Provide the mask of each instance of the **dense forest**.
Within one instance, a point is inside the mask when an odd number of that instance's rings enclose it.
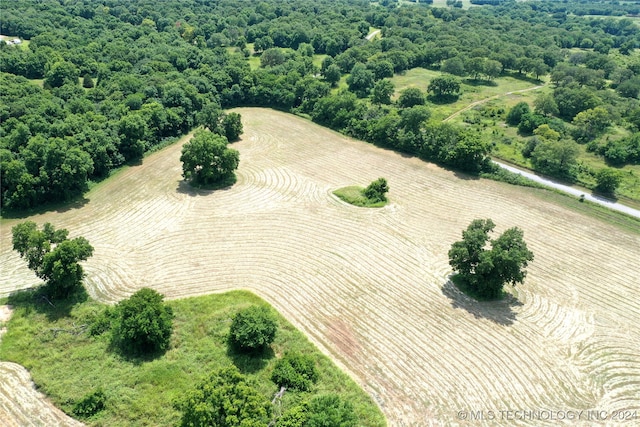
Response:
[[[640,10],[638,2],[594,2],[514,1],[484,2],[482,7],[435,7],[423,1],[410,2],[346,0],[305,0],[246,2],[231,0],[138,1],[110,0],[56,1],[4,0],[0,34],[24,40],[20,45],[0,41],[0,147],[2,208],[23,209],[73,199],[87,190],[90,182],[106,178],[114,168],[140,160],[146,152],[208,122],[223,109],[239,106],[266,106],[304,115],[319,123],[364,140],[471,173],[490,172],[491,139],[471,121],[455,124],[430,119],[435,108],[458,97],[461,79],[487,82],[506,74],[534,81],[548,75],[552,90],[536,98],[535,106],[523,105],[494,113],[529,139],[524,154],[539,171],[571,179],[576,177],[575,162],[564,162],[579,143],[612,167],[640,163],[640,56],[640,32],[633,18]],[[412,88],[396,90],[389,78],[418,67],[441,71],[441,77],[431,80],[427,92]],[[372,28],[381,30],[380,37],[366,39]]]

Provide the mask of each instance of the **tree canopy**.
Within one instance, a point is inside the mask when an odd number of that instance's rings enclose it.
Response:
[[[180,159],[183,163],[183,174],[184,178],[196,184],[210,185],[221,181],[232,176],[239,163],[239,155],[238,151],[227,147],[227,141],[226,137],[218,135],[207,130],[197,130],[190,141],[183,146]]]
[[[163,303],[163,296],[153,289],[147,288],[142,288],[127,299],[123,300],[116,305],[112,333],[112,342],[126,354],[134,356],[144,356],[166,351],[169,347],[170,339],[173,329],[173,313],[171,308]]]
[[[489,233],[494,230],[495,225],[491,219],[475,219],[462,234],[462,240],[453,243],[449,252],[449,263],[456,272],[467,290],[474,296],[483,299],[495,299],[501,296],[504,285],[522,283],[526,275],[526,268],[528,264],[534,257],[524,241],[522,230],[516,227],[508,229],[496,239],[490,240]],[[485,248],[489,242],[491,249]]]
[[[85,272],[79,262],[88,259],[93,253],[93,248],[84,237],[79,237],[69,240],[67,229],[56,230],[54,226],[49,223],[44,224],[40,231],[35,222],[27,221],[12,227],[12,239],[13,247],[27,262],[30,269],[34,271],[37,276],[45,281],[45,290],[52,298],[65,298],[82,287],[81,283]]]
[[[206,379],[196,386],[197,387],[176,405],[182,412],[180,425],[184,427],[206,427],[210,426],[223,427],[264,427],[270,422],[271,406],[266,398],[234,367],[229,367],[211,373]]]
[[[273,342],[278,328],[277,320],[269,308],[261,306],[251,306],[236,313],[232,320],[229,335],[229,342],[233,347],[246,352],[258,352],[263,350]]]

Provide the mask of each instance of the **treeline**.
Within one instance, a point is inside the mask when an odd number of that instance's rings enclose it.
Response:
[[[614,123],[632,123],[639,78],[637,65],[631,61],[625,66],[611,59],[610,52],[628,54],[639,45],[639,33],[625,20],[593,20],[562,14],[555,2],[509,2],[489,8],[474,8],[470,11],[383,2],[379,6],[365,1],[313,1],[242,3],[232,0],[216,2],[184,1],[151,2],[101,1],[52,2],[4,1],[0,32],[30,40],[28,47],[0,44],[1,77],[0,110],[0,159],[3,176],[0,190],[3,208],[27,208],[51,202],[68,200],[85,192],[89,180],[100,180],[121,164],[138,161],[146,150],[208,121],[212,111],[238,106],[266,106],[309,115],[313,120],[359,138],[469,171],[482,170],[488,145],[472,130],[426,123],[430,115],[423,101],[411,105],[391,102],[395,89],[387,78],[415,67],[438,69],[455,76],[490,80],[505,72],[536,78],[550,71],[566,93],[580,92],[581,105],[561,110],[560,120],[569,121],[578,113],[594,106],[583,98],[593,91],[599,105],[609,109]],[[433,85],[432,97],[455,97],[461,83],[450,76]],[[381,28],[383,37],[369,42],[364,39],[371,26]],[[346,74],[348,91],[335,91],[335,87]],[[565,49],[579,47],[591,50],[582,57]],[[251,55],[260,55],[260,67],[249,66]],[[325,55],[320,68],[313,63],[318,55]]]

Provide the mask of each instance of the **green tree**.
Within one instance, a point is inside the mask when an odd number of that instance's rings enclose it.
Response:
[[[335,394],[326,394],[313,397],[309,402],[308,419],[304,427],[355,427],[358,421],[352,405],[350,402],[344,400]]]
[[[410,87],[401,91],[398,100],[398,106],[401,108],[409,108],[418,105],[424,105],[425,99],[423,92],[418,88]]]
[[[459,57],[447,58],[442,64],[440,70],[446,73],[452,74],[456,76],[464,76],[466,73],[464,61]]]
[[[340,80],[341,76],[341,72],[339,66],[335,64],[330,64],[322,73],[326,81],[334,88]]]
[[[177,408],[182,411],[181,426],[186,427],[265,427],[269,422],[271,408],[268,400],[234,367],[227,367],[214,372],[185,397],[182,401],[178,403]]]
[[[206,130],[197,130],[190,141],[183,146],[180,161],[183,162],[183,174],[184,178],[198,184],[209,185],[223,180],[233,175],[238,166],[239,160],[239,154],[237,150],[227,148],[227,142],[226,138]]]
[[[83,77],[82,87],[87,88],[87,89],[92,88],[95,86],[94,82],[91,76],[92,75],[86,74]]]
[[[597,172],[595,176],[597,183],[596,190],[601,193],[609,195],[614,195],[616,190],[619,185],[621,181],[621,177],[618,171],[610,168],[602,168]]]
[[[520,122],[523,116],[530,113],[530,109],[529,105],[525,102],[519,102],[510,110],[506,117],[506,123],[512,126],[517,126]]]
[[[550,140],[548,141],[543,141],[536,145],[531,154],[531,163],[535,170],[542,173],[561,178],[571,180],[575,178],[575,167],[577,163],[577,157],[579,153],[579,148],[575,142],[568,140],[564,140],[556,141]]]
[[[12,238],[13,248],[27,261],[28,267],[34,271],[37,276],[45,281],[45,290],[52,298],[65,298],[80,288],[84,272],[79,262],[87,259],[93,254],[93,248],[84,237],[78,237],[68,241],[68,233],[66,229],[56,230],[54,226],[49,223],[45,223],[41,231],[33,221],[27,221],[12,227]]]
[[[552,94],[548,93],[543,93],[537,97],[534,101],[535,113],[547,116],[554,116],[559,114],[559,110],[555,100]]]
[[[222,121],[221,126],[223,130],[223,135],[231,142],[238,140],[239,136],[243,133],[243,126],[241,120],[241,114],[233,112],[224,115]]]
[[[231,324],[229,336],[229,343],[234,347],[242,351],[249,352],[258,352],[263,350],[271,344],[275,338],[278,326],[276,317],[269,308],[262,306],[251,306],[236,313]]]
[[[126,161],[137,160],[142,158],[145,149],[144,140],[147,130],[147,124],[142,115],[137,112],[133,113],[130,113],[121,118],[118,124],[118,132],[121,138],[121,143],[119,149],[120,152],[124,157]]]
[[[450,97],[454,97],[458,96],[460,89],[460,80],[454,76],[446,75],[441,76],[433,78],[430,82],[427,89],[428,92],[433,94],[434,97],[439,98]]]
[[[603,107],[596,107],[592,109],[588,109],[577,114],[574,118],[572,123],[576,126],[574,133],[574,137],[577,142],[584,143],[589,142],[605,132],[611,123],[610,113]]]
[[[504,285],[508,283],[514,285],[523,281],[526,275],[526,268],[529,262],[533,260],[533,253],[529,251],[523,237],[523,231],[516,227],[507,230],[495,240],[489,240],[489,233],[496,227],[491,219],[483,220],[475,219],[462,234],[462,240],[453,243],[449,253],[449,263],[456,272],[466,288],[475,296],[482,299],[495,299],[501,296]],[[485,248],[490,241],[491,249]]]
[[[74,84],[78,83],[79,72],[73,63],[66,61],[57,61],[51,65],[45,75],[45,83],[52,88],[60,87],[67,83]]]
[[[372,71],[368,70],[364,64],[360,63],[356,63],[351,70],[350,75],[348,76],[346,81],[350,91],[361,97],[367,96],[374,85],[374,75]]]
[[[115,318],[113,323],[112,338],[114,344],[126,354],[130,355],[139,356],[166,351],[169,347],[170,339],[173,329],[173,313],[171,308],[163,303],[163,296],[153,289],[142,288],[130,297],[118,303],[115,308]]]
[[[387,201],[386,194],[389,190],[388,184],[386,179],[381,177],[376,180],[372,182],[364,189],[363,193],[366,198],[373,202],[382,202]]]
[[[391,104],[391,96],[393,95],[395,88],[393,84],[390,80],[386,79],[382,79],[377,82],[374,86],[371,99],[373,103],[378,104],[384,104],[386,105]]]
[[[293,352],[289,352],[276,362],[271,378],[274,383],[281,387],[285,387],[289,390],[309,391],[313,384],[317,382],[319,375],[314,360],[311,356]]]

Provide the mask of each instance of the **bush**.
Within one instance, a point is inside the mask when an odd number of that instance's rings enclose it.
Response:
[[[97,336],[102,334],[106,332],[111,329],[112,323],[116,316],[116,313],[114,309],[110,307],[107,307],[99,314],[92,321],[89,326],[89,332],[90,336]]]
[[[83,418],[87,418],[92,416],[104,409],[106,398],[104,392],[100,389],[88,394],[79,401],[75,403],[73,410],[73,414],[79,417]]]
[[[363,193],[366,198],[373,202],[382,202],[386,201],[386,194],[389,190],[387,182],[385,178],[379,178],[374,181],[365,189]]]
[[[298,353],[286,353],[283,358],[276,362],[271,378],[278,386],[285,387],[290,390],[308,391],[311,387],[318,379],[318,372],[316,368],[315,363],[312,357]]]
[[[267,307],[257,306],[252,306],[238,312],[234,317],[230,328],[229,343],[234,347],[242,351],[251,352],[257,352],[263,350],[273,342],[277,329],[277,320],[273,313]]]
[[[323,427],[327,426],[338,427],[355,427],[357,424],[357,418],[351,403],[341,399],[337,394],[328,394],[314,397],[309,403],[309,417],[305,426],[310,427]]]
[[[183,413],[180,425],[186,427],[214,426],[221,427],[248,427],[267,426],[271,410],[269,402],[264,396],[259,393],[235,367],[228,367],[214,372],[204,381],[200,384],[180,402],[176,405]]]
[[[173,314],[172,309],[163,303],[163,296],[154,290],[147,288],[142,288],[128,299],[120,302],[115,308],[116,314],[112,337],[114,344],[120,348],[124,353],[137,356],[165,351],[168,349],[173,327]]]

